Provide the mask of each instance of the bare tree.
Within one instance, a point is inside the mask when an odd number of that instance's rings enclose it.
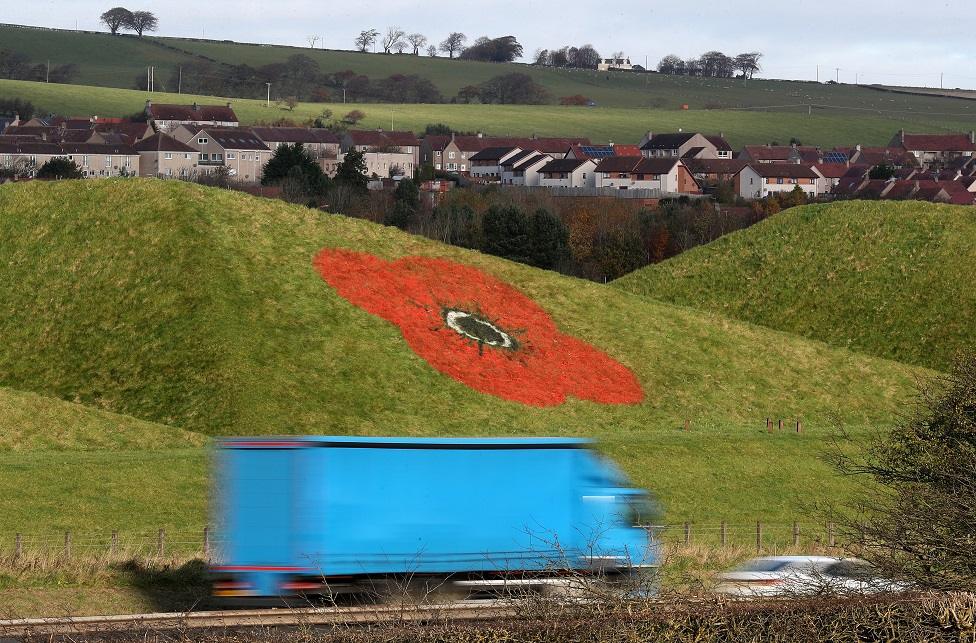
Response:
[[[153,32],[157,30],[158,26],[158,19],[153,13],[146,11],[137,11],[132,13],[130,18],[125,26],[131,29],[137,33],[139,37],[142,37],[144,32]]]
[[[394,26],[390,26],[387,30],[381,42],[384,53],[391,53],[391,50],[403,44],[403,38],[407,35],[404,31],[398,27]]]
[[[450,58],[454,58],[456,54],[462,50],[467,38],[463,33],[457,32],[452,32],[440,45],[440,50],[448,54]]]
[[[417,56],[422,48],[427,46],[428,40],[424,35],[417,33],[407,35],[407,39],[413,48],[413,55]]]
[[[433,45],[428,46],[427,51],[427,55],[430,57],[437,57],[438,53],[439,50],[438,50],[437,46],[432,44]]]
[[[132,12],[122,7],[115,7],[101,14],[99,21],[107,26],[112,34],[117,34],[120,28],[128,26],[132,20],[133,16]]]
[[[376,29],[369,29],[361,32],[356,38],[355,43],[358,51],[363,52],[367,52],[371,46],[375,43],[380,34]]]
[[[314,49],[316,43],[320,40],[320,36],[314,35],[305,36],[308,43],[310,49]]]

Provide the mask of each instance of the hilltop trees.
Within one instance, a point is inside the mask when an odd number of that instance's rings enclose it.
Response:
[[[762,71],[758,61],[762,58],[762,53],[758,52],[743,53],[733,58],[718,51],[710,51],[695,59],[683,60],[677,56],[672,54],[665,56],[659,63],[657,69],[661,74],[697,76],[719,78],[732,78],[736,72],[740,72],[742,78],[752,78],[755,72]]]
[[[116,7],[101,13],[100,22],[109,28],[110,32],[115,36],[123,28],[132,30],[141,38],[145,32],[152,32],[157,30],[159,22],[157,17],[149,11],[137,11],[133,12],[123,7]]]
[[[116,7],[103,12],[100,17],[100,22],[109,28],[110,32],[114,35],[118,34],[119,30],[129,24],[132,19],[132,12],[123,7]]]
[[[512,62],[523,55],[523,48],[514,36],[505,36],[492,39],[487,37],[478,38],[472,46],[465,49],[461,52],[460,59],[473,60],[489,62]]]
[[[576,68],[583,69],[596,69],[601,59],[600,55],[591,44],[586,44],[579,47],[565,46],[556,50],[551,50],[542,49],[536,52],[533,63],[540,66]]]
[[[514,72],[497,76],[478,86],[478,96],[482,103],[515,104],[543,104],[549,101],[549,92],[526,74],[518,72]]]
[[[421,49],[427,46],[427,37],[419,33],[415,33],[407,36],[406,38],[412,47],[414,56],[418,56]]]
[[[357,50],[364,53],[368,51],[371,46],[375,43],[380,34],[376,29],[369,29],[360,32],[360,34],[355,38],[355,43]]]
[[[439,47],[441,51],[448,54],[450,58],[454,59],[455,55],[463,50],[464,44],[467,40],[467,36],[460,32],[452,32],[445,40],[441,42]]]
[[[392,49],[402,46],[404,37],[406,36],[406,32],[395,26],[391,26],[387,30],[381,42],[384,53],[390,54]]]

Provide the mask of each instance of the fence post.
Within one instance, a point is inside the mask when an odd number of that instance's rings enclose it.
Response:
[[[165,530],[160,528],[158,532],[157,543],[157,556],[162,558],[164,554],[165,534]]]
[[[802,424],[801,420],[797,419],[796,424],[796,433],[798,434],[802,433]]]
[[[782,431],[784,426],[784,422],[783,419],[779,419],[778,422],[778,431]]]
[[[118,531],[113,529],[111,536],[110,555],[115,556],[118,549]]]
[[[15,550],[14,557],[15,561],[19,561],[22,557],[22,551],[23,547],[22,540],[22,534],[18,532],[15,536]]]
[[[727,545],[727,524],[724,520],[721,522],[720,533],[721,544],[723,547]]]
[[[689,431],[690,429],[690,419],[686,419],[684,425],[684,429],[685,431]]]
[[[70,558],[71,554],[71,532],[66,530],[64,538],[64,558]]]
[[[834,528],[834,522],[828,522],[828,546],[832,548],[836,545],[835,539]]]
[[[684,524],[684,542],[687,546],[691,541],[691,523],[686,521]]]
[[[800,542],[800,527],[798,522],[794,521],[793,526],[793,546],[795,547],[799,546]]]
[[[756,526],[756,540],[757,552],[761,551],[762,547],[762,523],[759,521],[757,521]]]
[[[767,417],[766,420],[766,428],[768,433],[772,433],[772,426],[773,426],[771,418]]]
[[[210,535],[209,526],[205,526],[203,532],[203,551],[204,559],[209,561],[210,557]]]

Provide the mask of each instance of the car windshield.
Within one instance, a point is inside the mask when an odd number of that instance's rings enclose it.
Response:
[[[769,572],[778,571],[786,568],[790,565],[789,561],[770,559],[755,559],[747,562],[736,569],[736,571],[749,572]]]

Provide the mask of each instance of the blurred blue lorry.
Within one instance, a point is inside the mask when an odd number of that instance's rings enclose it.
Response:
[[[656,564],[656,550],[643,524],[654,507],[645,491],[633,488],[615,466],[595,452],[587,440],[554,438],[512,439],[373,438],[357,437],[225,439],[216,453],[215,522],[220,535],[219,564],[211,566],[215,595],[225,597],[283,597],[353,592],[380,579],[430,577],[470,583],[506,583],[578,573],[628,574]]]

